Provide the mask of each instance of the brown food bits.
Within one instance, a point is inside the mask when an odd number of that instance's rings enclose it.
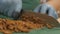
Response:
[[[19,20],[15,20],[5,19],[0,18],[0,31],[4,33],[5,34],[12,34],[12,32],[28,32],[34,29],[42,28],[45,27],[52,28],[58,25],[60,25],[57,21],[58,20],[56,20],[53,18],[49,16],[43,14],[37,13],[35,13],[31,11],[32,12],[26,11],[24,12],[22,12],[24,13],[20,15]]]

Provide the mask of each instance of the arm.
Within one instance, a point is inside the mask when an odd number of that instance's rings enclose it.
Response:
[[[44,14],[45,12],[46,14],[47,6],[43,5],[40,5],[36,7],[33,11],[35,12],[39,12]]]
[[[16,6],[15,11],[20,12],[22,8],[22,0],[16,0],[15,3],[16,1]]]
[[[46,10],[48,9],[48,6],[44,4],[44,6],[43,4],[40,10],[41,15],[42,14],[46,14]]]
[[[49,11],[48,15],[51,16],[56,19],[58,18],[58,15],[54,9],[50,8]]]
[[[19,17],[22,7],[22,0],[11,0],[11,3],[12,1],[10,8],[9,6],[9,11],[7,13],[8,16],[12,18],[17,19]]]
[[[47,5],[42,5],[41,10],[40,8],[40,13],[43,14],[47,14],[47,9],[48,11],[48,15],[51,16],[56,19],[58,18],[58,14],[56,12],[52,7],[48,7]]]
[[[38,5],[33,11],[35,12],[39,12],[40,6],[42,5]]]

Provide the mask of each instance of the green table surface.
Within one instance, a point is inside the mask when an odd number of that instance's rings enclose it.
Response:
[[[13,33],[16,34],[60,34],[60,28],[55,28],[51,29],[43,28],[44,29],[40,29],[34,30],[28,33]]]
[[[43,28],[45,29],[40,29],[31,31],[29,34],[60,34],[60,28],[55,28],[51,29]]]
[[[32,31],[28,33],[24,33],[20,32],[16,33],[16,32],[12,34],[60,34],[60,28],[56,28],[50,29],[44,28],[42,29],[32,30]],[[2,34],[1,32],[0,34]]]

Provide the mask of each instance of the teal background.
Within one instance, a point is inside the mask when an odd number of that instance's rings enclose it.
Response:
[[[22,0],[23,2],[23,9],[28,10],[33,10],[37,5],[38,7],[38,5],[40,1],[38,0]]]

